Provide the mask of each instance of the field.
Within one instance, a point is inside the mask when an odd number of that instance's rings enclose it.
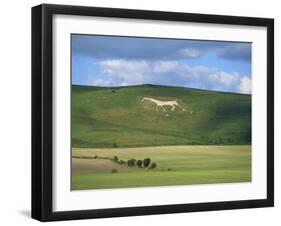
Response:
[[[184,88],[147,85],[142,86],[113,88],[90,87],[82,86],[73,86],[72,91],[72,147],[89,148],[134,147],[154,146],[177,145],[226,145],[251,144],[251,96],[238,94],[217,92]],[[155,104],[147,101],[141,102],[143,97],[152,97],[161,100],[172,100],[177,99],[186,110],[186,112],[177,107],[173,112],[168,106],[166,112],[161,109],[155,112]]]
[[[197,184],[251,182],[251,95],[218,92],[186,88],[150,85],[146,85],[112,88],[81,86],[72,85],[72,92],[72,186],[72,190],[134,187],[163,186]],[[144,99],[157,99],[159,101],[178,102],[173,111],[173,105],[156,108],[155,103]],[[148,157],[151,161],[149,167],[139,166],[134,162],[133,166],[127,166],[131,160],[143,160]],[[150,167],[153,161],[155,167]]]
[[[89,189],[114,188],[172,185],[205,184],[216,183],[247,182],[251,181],[251,145],[213,146],[198,146],[192,145],[190,146],[173,146],[151,147],[129,148],[93,149],[77,148],[73,148],[72,155],[72,190]],[[129,167],[126,165],[120,165],[111,160],[112,156],[117,156],[121,159],[127,160],[131,158],[142,159],[148,156],[153,161],[157,163],[157,168],[153,169],[147,169],[135,167]],[[103,157],[110,159],[93,159],[95,155]],[[112,169],[116,169],[118,173],[111,173]]]

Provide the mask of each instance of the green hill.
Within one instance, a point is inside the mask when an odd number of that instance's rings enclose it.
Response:
[[[251,144],[251,95],[218,92],[185,88],[150,85],[110,88],[83,86],[78,86],[72,85],[72,147],[102,148],[119,147],[132,147],[197,144],[198,145],[224,145]],[[185,108],[185,111],[178,107],[172,112],[171,107],[165,106],[166,111],[163,111],[160,106],[155,112],[155,104],[148,101],[142,101],[143,96],[160,100],[178,100],[178,103]]]

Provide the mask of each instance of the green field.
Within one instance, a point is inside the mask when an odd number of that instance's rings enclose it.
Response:
[[[184,88],[170,87],[147,85],[142,86],[115,88],[104,88],[80,86],[73,86],[72,91],[72,147],[97,148],[124,147],[161,146],[165,145],[187,145],[191,144],[198,145],[226,145],[251,144],[251,96],[238,94],[207,91]],[[180,104],[188,110],[184,112],[177,108],[173,112],[167,108],[166,112],[160,110],[156,112],[154,103],[149,102],[141,102],[142,97],[152,97],[161,100],[171,100],[178,99]]]
[[[251,95],[247,95],[174,87],[147,85],[113,88],[78,86],[72,85],[72,190],[132,187],[198,184],[244,182],[251,182]],[[156,112],[154,103],[141,100],[145,97],[166,101],[177,100],[181,107],[177,107],[172,112],[171,107],[165,106],[166,111],[160,108]],[[147,158],[156,163],[157,167],[153,169],[142,167],[128,167],[127,162],[132,158],[137,160]],[[119,160],[123,160],[125,164],[119,164],[112,160],[117,155]]]
[[[111,188],[134,187],[153,186],[176,185],[222,183],[239,182],[251,182],[251,146],[247,145],[217,146],[193,146],[170,146],[139,148],[95,149],[73,148],[73,157],[79,156],[84,158],[73,158],[72,171],[73,175],[72,180],[72,190]],[[115,154],[120,158],[127,160],[131,158],[142,159],[147,156],[153,161],[157,162],[158,165],[156,169],[146,169],[134,167],[132,168],[125,165],[120,165],[108,159],[91,159],[94,155],[112,158]],[[111,173],[111,169],[118,169],[118,173]]]

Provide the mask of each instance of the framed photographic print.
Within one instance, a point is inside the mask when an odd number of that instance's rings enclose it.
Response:
[[[43,4],[32,8],[32,217],[41,221],[46,221],[127,216],[262,207],[274,206],[274,135],[274,89],[274,23],[273,19],[122,9],[53,5]]]

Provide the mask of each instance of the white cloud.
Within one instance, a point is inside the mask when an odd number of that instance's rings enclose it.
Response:
[[[116,75],[117,74],[130,72],[131,73],[133,72],[134,74],[143,73],[147,71],[149,69],[148,64],[146,61],[142,60],[124,60],[120,59],[122,60],[106,60],[102,61],[99,63],[104,71],[108,74],[112,74]]]
[[[206,83],[213,87],[220,87],[224,90],[233,90],[233,89],[239,82],[239,75],[236,73],[229,73],[222,71],[219,70],[215,70],[215,71],[208,73],[207,74]]]
[[[102,78],[97,79],[91,82],[91,85],[104,86],[119,86],[143,84],[154,84],[169,85],[191,87],[214,90],[222,91],[246,93],[251,93],[251,81],[247,76],[242,76],[236,72],[229,73],[218,69],[202,66],[191,66],[181,61],[156,61],[134,60],[114,59],[116,60],[105,60],[98,63],[103,74]]]
[[[240,93],[249,94],[252,92],[252,80],[245,76],[244,78],[243,76],[240,80],[239,88],[238,90]]]
[[[202,55],[200,51],[197,49],[186,48],[184,49],[179,50],[179,54],[184,57],[191,58],[197,58],[201,56]]]
[[[89,79],[88,77],[88,83],[89,85],[100,86],[114,86],[114,85],[111,80],[105,79],[95,79],[93,82],[90,77]]]
[[[117,81],[121,82],[121,85],[129,85],[140,84],[144,82],[144,75],[145,75],[151,71],[147,62],[142,60],[122,60],[117,59],[119,60],[108,60],[102,61],[98,63],[101,67],[103,73],[109,76],[109,80],[116,80],[117,78]],[[114,84],[114,81],[112,81],[111,84]]]
[[[165,73],[173,71],[177,69],[179,65],[180,64],[176,61],[158,61],[154,63],[153,71],[157,73]]]

